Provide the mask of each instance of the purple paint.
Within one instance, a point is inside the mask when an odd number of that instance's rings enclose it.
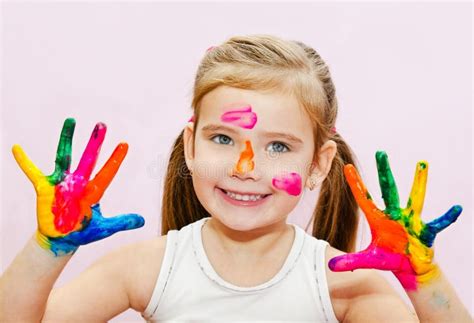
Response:
[[[246,129],[252,129],[255,125],[257,121],[257,117],[256,113],[252,112],[251,106],[247,106],[238,110],[233,110],[225,112],[221,117],[221,121],[234,124],[234,125],[239,126]]]
[[[289,194],[294,196],[298,196],[301,192],[302,188],[302,183],[301,176],[297,173],[291,172],[293,173],[286,173],[278,176],[272,179],[272,183],[275,188],[286,191]]]

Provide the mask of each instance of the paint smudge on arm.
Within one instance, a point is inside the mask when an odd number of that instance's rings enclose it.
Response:
[[[436,291],[434,291],[430,300],[430,303],[437,309],[443,308],[445,309],[449,309],[450,307],[450,301],[444,296],[442,292]]]

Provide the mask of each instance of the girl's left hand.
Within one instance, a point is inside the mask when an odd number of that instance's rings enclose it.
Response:
[[[369,268],[392,271],[403,286],[405,290],[416,290],[419,284],[426,283],[436,276],[438,269],[437,265],[433,262],[433,254],[432,244],[437,234],[455,221],[462,211],[462,207],[458,205],[453,206],[443,215],[428,223],[424,223],[420,217],[425,197],[428,167],[428,163],[424,161],[418,162],[410,196],[406,208],[400,208],[398,192],[389,164],[387,153],[379,151],[376,156],[379,180],[386,209],[383,211],[377,208],[355,168],[350,164],[346,165],[344,169],[345,176],[356,200],[368,220],[372,236],[372,241],[366,249],[359,252],[342,255],[331,259],[329,263],[329,268],[334,271],[346,271],[364,268]]]

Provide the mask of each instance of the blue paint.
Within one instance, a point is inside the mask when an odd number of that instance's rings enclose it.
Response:
[[[82,224],[83,228],[79,231],[72,232],[66,236],[59,238],[47,238],[51,245],[50,250],[57,256],[74,253],[80,245],[84,245],[96,241],[106,238],[119,231],[130,230],[142,227],[145,222],[144,218],[137,214],[126,214],[108,218],[103,218],[100,208],[100,204],[96,204],[91,207],[92,213],[91,219],[89,220],[85,218]]]

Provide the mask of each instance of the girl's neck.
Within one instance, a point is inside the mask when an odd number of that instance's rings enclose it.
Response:
[[[295,237],[294,229],[284,221],[278,222],[268,226],[249,231],[238,231],[230,229],[218,220],[211,217],[204,224],[202,230],[204,236],[206,230],[211,237],[210,241],[215,241],[221,251],[228,255],[239,257],[245,257],[251,259],[258,259],[267,256],[280,249],[280,246],[286,246],[291,245]]]

